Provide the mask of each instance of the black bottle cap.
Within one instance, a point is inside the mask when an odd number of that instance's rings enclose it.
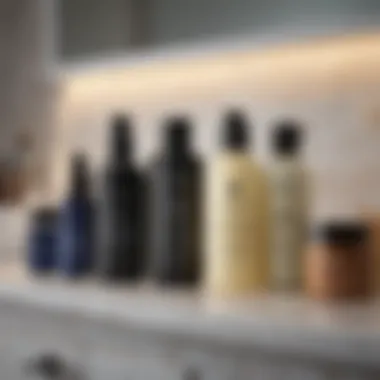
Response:
[[[76,153],[78,154],[73,155],[71,159],[71,191],[73,196],[88,196],[90,189],[90,179],[89,166],[85,155],[80,153]]]
[[[229,149],[236,149],[238,150],[247,148],[249,141],[249,127],[246,119],[242,113],[238,111],[230,111],[225,117],[223,124],[222,142],[223,146]]]
[[[320,226],[316,229],[316,239],[322,241],[328,244],[351,245],[365,242],[367,240],[369,233],[367,226],[359,222],[349,221],[335,221],[324,224]]]
[[[130,119],[123,115],[119,114],[114,116],[111,121],[110,146],[111,152],[111,156],[112,160],[117,161],[124,161],[130,159],[132,154],[132,145],[131,138],[132,140],[131,131],[131,124]]]
[[[290,155],[297,153],[299,149],[301,142],[302,135],[301,134],[301,128],[299,124],[295,121],[291,120],[286,120],[277,124],[273,132],[273,138],[272,142],[274,151],[279,154]]]
[[[169,154],[180,155],[184,155],[189,152],[191,135],[190,132],[190,122],[187,118],[183,117],[173,117],[168,119],[166,123],[165,137],[166,145]]]

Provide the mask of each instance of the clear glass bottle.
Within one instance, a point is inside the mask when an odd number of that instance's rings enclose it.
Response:
[[[299,153],[301,142],[301,129],[294,121],[284,121],[275,127],[272,138],[272,144],[274,156],[269,169],[271,196],[271,213],[272,235],[271,258],[271,284],[274,289],[281,291],[299,290],[302,283],[302,258],[307,240],[308,226],[307,174],[304,164],[300,157]]]

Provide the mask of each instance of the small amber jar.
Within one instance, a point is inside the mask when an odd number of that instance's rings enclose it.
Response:
[[[369,244],[370,246],[371,270],[372,287],[374,294],[380,294],[380,214],[367,214],[363,217],[368,226],[370,234]]]
[[[314,241],[307,253],[305,267],[307,293],[313,298],[321,300],[344,300],[366,298],[370,295],[371,284],[370,277],[370,257],[368,243],[368,232],[366,227],[360,223],[346,222],[334,222],[319,227],[314,235]]]

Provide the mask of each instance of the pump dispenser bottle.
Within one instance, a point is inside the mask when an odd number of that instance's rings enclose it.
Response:
[[[270,172],[272,204],[272,234],[271,277],[272,287],[279,291],[290,291],[299,290],[302,284],[302,268],[303,256],[307,240],[308,228],[307,186],[307,173],[299,153],[301,144],[301,127],[294,121],[284,121],[276,126],[273,133],[272,143],[274,154],[274,158],[270,166]]]
[[[267,184],[266,176],[261,167],[250,154],[250,128],[246,119],[241,112],[234,111],[227,114],[223,122],[222,134],[222,150],[209,166],[207,176],[205,207],[206,228],[205,233],[205,290],[209,295],[217,297],[239,297],[264,290],[268,284],[268,269],[269,254],[268,250],[269,236],[269,216]]]
[[[99,200],[100,208],[98,228],[100,240],[99,244],[100,250],[98,254],[98,275],[107,280],[133,280],[141,276],[144,268],[143,229],[144,212],[143,208],[144,202],[144,192],[143,179],[136,167],[133,158],[133,143],[131,123],[129,119],[122,115],[116,115],[111,122],[108,160],[102,182],[101,196]]]
[[[199,275],[200,243],[199,235],[200,223],[200,162],[192,150],[190,123],[186,118],[176,117],[167,120],[163,134],[163,140],[164,150],[154,164],[150,178],[150,206],[151,236],[150,243],[151,265],[151,275],[156,282],[165,285],[178,285],[191,286],[198,283]]]

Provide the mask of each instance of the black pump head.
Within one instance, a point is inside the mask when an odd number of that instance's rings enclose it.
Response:
[[[87,159],[84,153],[77,153],[72,156],[71,161],[71,190],[74,195],[88,195],[90,187],[90,178],[89,167]]]
[[[233,110],[229,112],[225,117],[223,122],[222,143],[226,148],[231,149],[238,149],[236,150],[245,149],[249,144],[249,126],[247,120],[242,112]]]
[[[296,121],[288,119],[278,123],[275,128],[273,134],[273,141],[272,139],[273,148],[276,153],[289,155],[296,154],[299,150],[302,138],[302,129],[300,124]]]
[[[191,135],[190,130],[190,121],[185,117],[172,117],[166,121],[165,139],[167,148],[169,152],[181,154],[189,152]]]
[[[132,154],[131,149],[132,151],[131,121],[127,116],[120,114],[113,116],[111,123],[111,134],[110,138],[111,152],[111,156],[116,160],[126,160],[130,158]]]

